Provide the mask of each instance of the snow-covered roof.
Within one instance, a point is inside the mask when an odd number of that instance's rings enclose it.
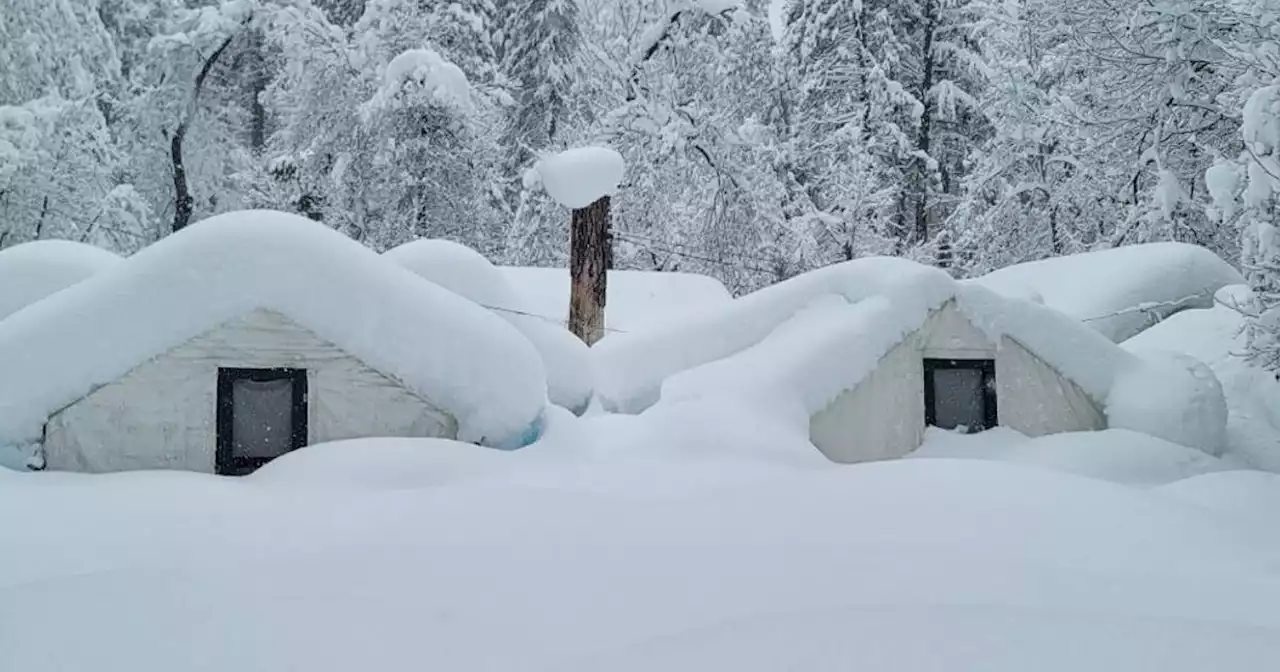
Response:
[[[123,258],[111,252],[88,244],[63,240],[41,240],[19,244],[0,251],[0,320],[32,303],[79,282],[120,262]]]
[[[1037,300],[1086,324],[1115,342],[1124,341],[1167,316],[1189,307],[1209,307],[1214,292],[1225,286],[1245,282],[1237,270],[1205,248],[1183,243],[1164,242],[1135,245],[1052,258],[1010,266],[970,281],[1004,295]]]
[[[518,329],[538,350],[547,372],[550,399],[555,404],[580,413],[589,405],[594,387],[590,354],[586,344],[569,332],[560,320],[539,315],[535,306],[526,305],[524,297],[515,291],[505,274],[478,252],[458,243],[441,239],[419,239],[387,251],[384,256],[412,271],[416,274],[491,310]]]
[[[1247,347],[1246,314],[1254,298],[1248,286],[1236,285],[1220,289],[1215,298],[1217,304],[1213,308],[1188,310],[1173,316],[1121,344],[1126,350],[1146,356],[1161,352],[1185,353],[1208,365],[1222,384],[1228,407],[1227,446],[1229,455],[1269,471],[1280,471],[1280,451],[1276,450],[1276,436],[1280,435],[1280,384],[1272,373],[1252,365],[1243,355]]]
[[[540,158],[524,177],[524,186],[531,189],[540,184],[552,199],[565,207],[573,209],[583,208],[603,197],[613,195],[617,190],[623,176],[625,165],[623,158],[617,151],[605,147],[590,146],[566,150]]]
[[[490,312],[386,260],[373,251],[320,224],[295,215],[268,211],[243,211],[208,218],[141,251],[125,262],[0,321],[0,445],[26,443],[37,439],[48,416],[143,363],[220,324],[258,309],[276,311],[438,405],[457,419],[460,439],[500,447],[518,447],[539,429],[546,402],[546,378],[537,352],[516,330]]]
[[[924,325],[930,314],[950,302],[994,344],[1007,337],[1022,345],[1083,390],[1108,415],[1108,426],[1135,430],[1213,452],[1226,420],[1220,387],[1206,367],[1185,362],[1153,361],[1135,356],[1066,315],[1033,302],[1003,297],[982,287],[955,281],[942,271],[901,259],[873,258],[848,262],[812,272],[741,298],[695,322],[627,341],[615,340],[615,348],[599,352],[602,375],[608,383],[606,403],[633,412],[657,400],[653,385],[659,385],[663,402],[727,396],[742,399],[804,421],[859,384],[891,349]]]
[[[665,323],[680,320],[686,315],[729,302],[732,296],[721,282],[711,277],[694,273],[623,270],[609,270],[608,274],[605,316],[607,334],[600,344],[622,334],[646,330]],[[567,322],[569,306],[570,277],[566,268],[500,267],[512,286],[532,312],[561,323]]]
[[[944,273],[906,260],[890,258],[870,258],[835,265],[807,273],[736,299],[705,303],[675,319],[668,320],[641,330],[612,334],[594,346],[597,370],[597,391],[605,406],[625,412],[638,412],[656,401],[663,381],[675,373],[737,353],[760,342],[776,328],[818,297],[834,293],[851,301],[860,301],[882,293],[888,288],[911,278],[920,278],[923,284],[933,284],[933,295],[944,297],[954,282]],[[606,306],[606,320],[611,306]]]

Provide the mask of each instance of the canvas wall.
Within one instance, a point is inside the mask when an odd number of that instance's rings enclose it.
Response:
[[[1081,389],[1013,339],[1004,338],[997,347],[950,302],[932,314],[920,329],[884,355],[875,371],[810,419],[810,440],[832,461],[850,463],[902,457],[920,446],[925,430],[923,359],[927,358],[995,359],[999,424],[1032,436],[1071,431],[1104,429],[1106,421],[1096,405]]]
[[[217,371],[219,367],[272,368],[277,367],[306,368],[308,386],[308,443],[372,436],[456,437],[457,429],[455,420],[393,379],[375,370],[273,311],[258,311],[220,326],[144,364],[54,415],[47,424],[44,448],[48,469],[96,472],[158,468],[213,472],[215,468]]]

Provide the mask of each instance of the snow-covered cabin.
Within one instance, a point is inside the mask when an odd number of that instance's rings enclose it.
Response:
[[[0,320],[22,308],[117,264],[123,259],[111,252],[88,244],[63,240],[39,240],[20,244],[0,250]]]
[[[719,397],[738,400],[765,414],[806,419],[809,438],[830,460],[856,462],[904,456],[921,445],[927,426],[973,432],[1004,425],[1030,436],[1115,427],[1136,430],[1214,453],[1222,449],[1226,417],[1221,388],[1206,366],[1183,360],[1142,360],[1069,317],[1033,302],[1003,297],[985,289],[956,282],[943,272],[902,260],[872,259],[851,262],[800,277],[739,300],[735,310],[706,318],[747,341],[729,344],[724,330],[712,342],[686,329],[685,346],[705,360],[672,373],[660,383],[662,403]],[[651,355],[635,366],[671,370],[671,363]],[[645,359],[642,348],[631,348],[630,356]]]
[[[555,404],[580,415],[588,409],[593,393],[594,385],[589,348],[585,343],[568,331],[561,320],[541,315],[508,281],[507,276],[480,253],[456,242],[440,239],[419,239],[396,247],[384,253],[385,257],[426,279],[490,310],[520,331],[538,350],[547,373],[549,399]]]
[[[1214,293],[1223,287],[1243,283],[1244,279],[1235,268],[1206,248],[1186,243],[1160,242],[1119,247],[1028,262],[1003,268],[970,281],[1004,295],[1035,300],[1077,319],[1115,342],[1122,342],[1166,318],[1188,308],[1207,308],[1212,306]]]
[[[488,311],[417,276],[323,225],[282,212],[252,211],[214,216],[143,250],[128,260],[0,321],[0,449],[48,469],[94,472],[162,468],[240,475],[281,454],[312,443],[375,436],[447,437],[500,448],[519,448],[538,437],[546,402],[546,378],[537,352],[514,328]]]
[[[685,272],[668,272],[633,270],[609,270],[607,274],[605,319],[606,323],[606,340],[613,335],[645,330],[729,302],[733,297],[720,281],[709,276]],[[568,269],[539,267],[499,267],[508,281],[532,312],[563,324],[567,323],[571,280]]]

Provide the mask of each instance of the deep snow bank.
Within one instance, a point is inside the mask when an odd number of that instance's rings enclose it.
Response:
[[[1201,451],[1141,433],[1119,429],[1091,432],[1073,432],[1030,438],[1006,428],[997,428],[977,435],[965,435],[934,429],[928,432],[925,443],[909,458],[968,458],[985,459],[1039,467],[1127,485],[1152,486],[1171,483],[1195,476],[1238,468],[1236,463],[1215,458]]]
[[[960,460],[907,460],[806,473],[777,471],[769,478],[705,496],[673,499],[472,482],[437,488],[380,493],[314,492],[208,477],[161,474],[44,480],[48,474],[26,475],[0,489],[0,510],[41,511],[41,516],[9,516],[0,525],[0,668],[37,672],[72,669],[262,671],[301,667],[318,672],[357,669],[639,669],[704,670],[730,660],[746,669],[830,670],[864,666],[910,672],[968,668],[996,672],[1160,669],[1175,672],[1264,669],[1280,656],[1280,591],[1273,578],[1280,545],[1223,515],[1120,486],[1009,465]],[[209,646],[210,633],[242,633],[237,646]]]
[[[553,320],[540,315],[511,284],[503,273],[479,252],[455,242],[439,239],[419,239],[387,251],[384,256],[418,275],[491,310],[521,332],[538,350],[547,373],[549,395],[553,403],[581,414],[589,404],[594,390],[594,379],[589,351],[586,345]]]
[[[1228,412],[1226,435],[1226,453],[1268,471],[1280,471],[1280,384],[1271,373],[1251,365],[1245,359],[1244,316],[1231,306],[1245,306],[1252,297],[1248,287],[1240,285],[1224,288],[1217,295],[1217,304],[1211,309],[1189,310],[1175,315],[1124,343],[1124,348],[1140,355],[1164,351],[1181,352],[1196,358],[1210,367],[1223,388]]]

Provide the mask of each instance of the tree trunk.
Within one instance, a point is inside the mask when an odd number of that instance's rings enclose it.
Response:
[[[250,59],[253,71],[250,78],[250,147],[258,156],[265,149],[267,137],[267,112],[261,98],[270,83],[267,68],[266,48],[265,38],[261,30],[256,30],[251,34]]]
[[[570,265],[571,289],[569,319],[569,330],[590,346],[603,337],[606,298],[607,270],[611,263],[610,236],[610,198],[606,196],[585,207],[572,211]]]
[[[931,151],[932,128],[935,105],[931,92],[935,82],[934,38],[938,23],[938,8],[935,0],[925,0],[924,11],[924,34],[922,79],[920,89],[920,99],[924,104],[923,113],[919,122],[917,142],[916,146],[921,156],[913,160],[911,187],[915,198],[913,242],[922,243],[928,239],[929,231],[928,211],[931,204],[929,191],[930,173],[925,162]]]
[[[235,33],[226,38],[220,45],[204,62],[195,79],[193,92],[187,104],[185,115],[171,137],[171,154],[172,172],[175,194],[175,209],[171,232],[177,233],[188,225],[192,215],[194,202],[187,179],[183,154],[183,144],[187,130],[198,112],[199,99],[204,89],[205,81],[212,69],[234,40]]]
[[[175,132],[171,140],[171,151],[172,173],[175,195],[175,209],[172,230],[175,234],[189,224],[193,210],[193,198],[190,193],[186,176],[183,152],[183,143],[187,126],[183,123]]]

